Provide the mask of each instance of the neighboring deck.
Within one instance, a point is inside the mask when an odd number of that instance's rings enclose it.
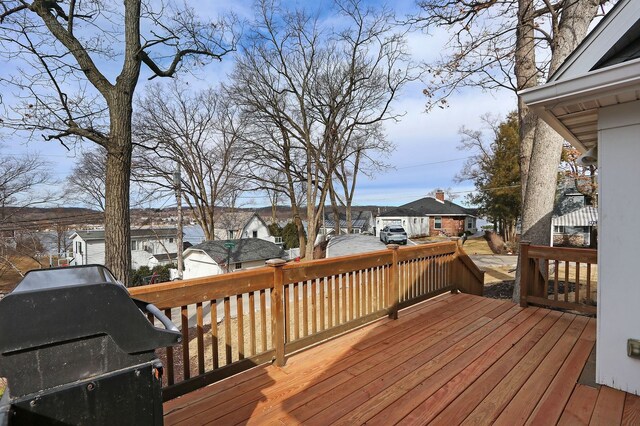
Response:
[[[165,424],[297,424],[395,424],[457,424],[461,423],[510,425],[527,423],[544,424],[638,424],[640,420],[640,397],[608,388],[577,383],[595,345],[595,319],[533,307],[523,308],[508,302],[461,294],[447,294],[403,310],[398,321],[384,319],[288,358],[286,367],[265,364],[164,404]],[[580,382],[589,383],[587,368]]]

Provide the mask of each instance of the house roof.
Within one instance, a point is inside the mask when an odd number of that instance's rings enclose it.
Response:
[[[131,238],[140,238],[147,237],[151,238],[170,237],[175,237],[177,233],[177,229],[175,227],[171,228],[147,228],[131,229]],[[105,230],[82,230],[80,231],[75,231],[71,236],[73,239],[76,235],[86,241],[104,240],[105,236]]]
[[[365,228],[370,222],[374,214],[371,211],[363,210],[361,211],[356,211],[352,212],[352,228]],[[334,215],[331,213],[325,213],[325,222],[324,226],[327,228],[333,228],[335,223],[334,219]],[[346,228],[347,226],[346,213],[340,213],[339,215],[341,228]]]
[[[219,240],[207,241],[193,246],[185,251],[185,255],[192,251],[203,251],[217,263],[220,264],[227,262],[228,250],[225,244],[231,243],[236,244],[231,250],[229,259],[231,263],[245,262],[281,258],[284,253],[282,248],[271,242],[256,238],[246,238],[234,240]]]
[[[163,253],[161,254],[153,254],[152,256],[157,260],[160,262],[166,262],[173,261],[177,260],[177,253]]]
[[[448,200],[442,201],[436,199],[432,197],[425,197],[406,204],[394,209],[382,213],[378,216],[385,217],[396,217],[429,216],[475,216],[476,212],[474,210],[465,208]]]
[[[561,216],[555,217],[551,220],[554,226],[593,226],[597,224],[598,220],[598,213],[596,208],[592,206],[586,206]]]
[[[243,227],[242,229],[243,233],[244,231],[251,222],[252,221],[254,217],[258,219],[258,221],[262,223],[262,225],[269,229],[268,226],[262,217],[257,213],[253,213],[246,222]]]
[[[600,108],[640,100],[640,2],[631,0],[621,0],[600,22],[551,77],[547,84],[519,92],[524,101],[531,108],[563,137],[583,153],[597,144],[598,116]]]

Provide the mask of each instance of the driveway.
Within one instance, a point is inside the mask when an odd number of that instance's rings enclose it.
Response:
[[[518,256],[516,255],[468,255],[480,269],[487,269],[499,267],[506,267],[515,268],[517,264]]]
[[[385,249],[386,245],[380,241],[378,237],[368,235],[350,234],[336,236],[330,239],[326,251],[326,257],[329,258],[363,253]]]

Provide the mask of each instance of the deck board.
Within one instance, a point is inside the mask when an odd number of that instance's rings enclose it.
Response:
[[[165,424],[363,424],[460,424],[464,422],[476,424],[590,424],[636,424],[640,418],[640,398],[604,387],[595,388],[576,383],[595,344],[595,319],[533,307],[523,308],[508,302],[461,294],[446,294],[400,311],[399,320],[383,319],[289,357],[285,366],[265,365],[254,368],[164,404]]]

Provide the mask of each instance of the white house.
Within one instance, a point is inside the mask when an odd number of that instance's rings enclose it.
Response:
[[[274,243],[257,238],[246,238],[246,239],[206,241],[188,248],[184,253],[184,267],[183,278],[187,279],[220,274],[233,271],[250,269],[264,266],[266,261],[270,259],[282,258],[284,254],[282,248]]]
[[[216,221],[215,238],[217,240],[252,238],[257,238],[279,244],[283,243],[281,237],[276,237],[272,236],[266,223],[257,213],[241,212],[224,212],[218,216]]]
[[[131,230],[131,242],[132,268],[137,269],[142,266],[152,267],[159,264],[173,264],[177,253],[176,228],[141,228]],[[70,238],[72,242],[72,259],[68,262],[72,265],[105,264],[105,230],[81,230],[73,233]]]
[[[254,213],[247,221],[241,230],[240,234],[237,238],[256,238],[271,242],[277,244],[282,244],[282,237],[276,237],[272,236],[266,223],[257,213]]]
[[[585,206],[565,214],[552,218],[552,235],[551,246],[563,245],[576,246],[584,246],[589,247],[593,243],[592,238],[595,238],[594,231],[597,227],[598,221],[597,209],[592,206]]]
[[[545,85],[522,92],[521,96],[528,105],[571,144],[587,155],[584,160],[597,160],[599,188],[598,225],[599,230],[598,253],[598,283],[596,379],[598,383],[636,394],[640,394],[640,358],[627,352],[628,346],[640,338],[640,293],[637,244],[640,239],[640,227],[636,226],[637,214],[640,209],[640,199],[637,195],[640,181],[640,33],[640,0],[620,0],[592,31]]]

